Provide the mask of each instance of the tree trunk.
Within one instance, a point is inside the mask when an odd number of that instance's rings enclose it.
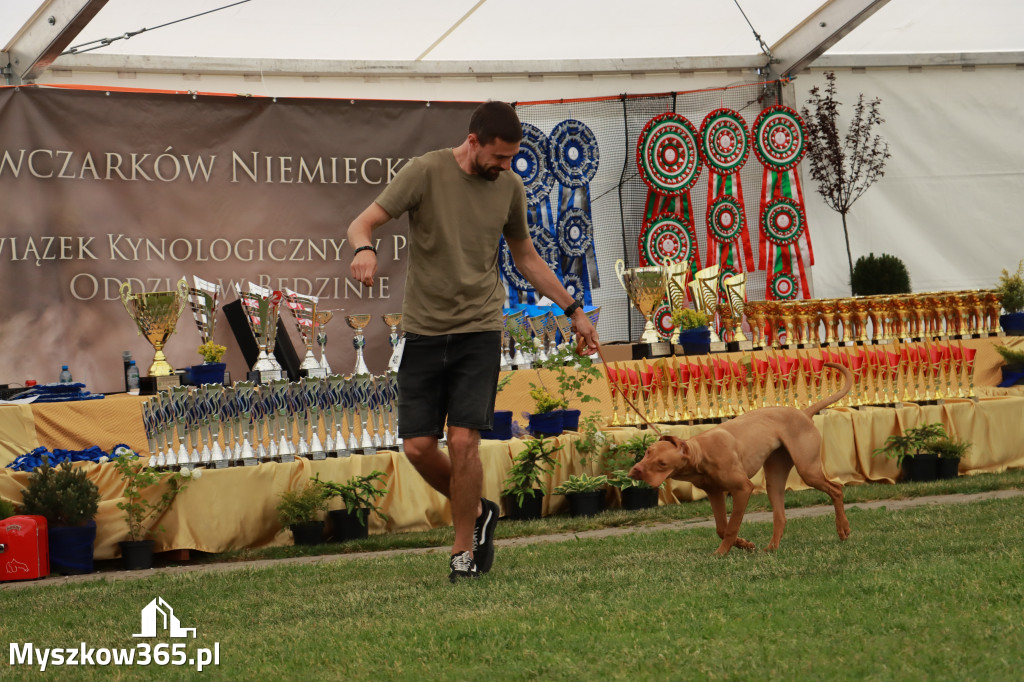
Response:
[[[853,268],[852,253],[849,240],[849,236],[846,217],[846,212],[841,212],[841,216],[842,220],[847,253],[848,257],[849,271],[849,281],[851,288],[851,295],[854,295],[852,282],[853,276]]]

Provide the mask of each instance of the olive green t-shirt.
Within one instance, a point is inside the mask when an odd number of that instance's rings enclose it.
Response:
[[[463,171],[450,148],[430,152],[407,163],[375,201],[393,218],[409,213],[409,259],[404,298],[402,327],[408,332],[427,335],[502,330],[501,311],[505,294],[499,275],[499,239],[503,234],[513,239],[529,238],[525,194],[521,178],[513,171],[503,171],[494,182]]]

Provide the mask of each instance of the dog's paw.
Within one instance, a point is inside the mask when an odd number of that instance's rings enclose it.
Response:
[[[740,549],[749,550],[753,550],[757,548],[753,543],[742,538],[737,538],[734,544],[734,546]]]

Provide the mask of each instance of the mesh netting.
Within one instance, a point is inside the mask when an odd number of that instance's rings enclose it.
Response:
[[[723,107],[733,109],[744,117],[748,130],[762,109],[778,103],[777,83],[769,82],[689,92],[601,99],[517,104],[517,110],[522,121],[533,125],[548,135],[561,122],[572,119],[584,122],[596,137],[600,155],[598,168],[589,185],[597,277],[591,276],[592,304],[601,307],[598,329],[603,342],[637,340],[644,326],[644,320],[630,305],[615,273],[615,262],[622,258],[627,268],[641,265],[638,246],[649,189],[641,177],[636,162],[636,147],[641,131],[650,119],[669,111],[684,116],[698,130],[707,113]],[[758,249],[757,213],[762,181],[762,168],[752,153],[741,172],[748,228],[754,254]],[[707,168],[703,168],[700,176],[690,190],[696,234],[702,264],[707,263],[707,231],[705,217],[708,201]],[[748,300],[764,299],[765,271],[755,270],[745,275]]]

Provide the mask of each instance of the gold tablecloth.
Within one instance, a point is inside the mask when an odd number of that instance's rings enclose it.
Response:
[[[313,462],[302,459],[290,464],[268,463],[257,466],[204,471],[202,478],[193,481],[158,522],[166,530],[156,536],[156,550],[183,549],[220,552],[232,549],[290,544],[292,535],[280,528],[274,509],[281,491],[301,487],[311,476],[340,481],[378,469],[388,474],[389,492],[380,505],[392,519],[386,523],[375,517],[371,519],[370,533],[423,530],[451,524],[447,500],[427,486],[401,453],[385,452],[370,456],[357,456]],[[951,434],[975,444],[961,464],[961,473],[996,472],[1024,466],[1024,397],[1004,397],[924,406],[908,404],[900,408],[832,409],[814,418],[823,436],[822,455],[826,474],[845,484],[895,481],[898,471],[894,460],[871,456],[872,451],[899,428],[940,420]],[[98,485],[104,498],[100,505],[95,556],[99,559],[115,558],[119,553],[117,542],[126,538],[127,529],[117,505],[124,488],[112,466],[78,463]],[[521,440],[481,442],[485,497],[497,500],[514,456],[524,448]],[[563,447],[555,454],[560,466],[543,481],[549,490],[574,473],[595,473],[595,465],[582,466],[575,445],[579,437],[567,433],[556,440]],[[30,473],[3,471],[0,475],[0,496],[17,503]],[[662,505],[702,498],[704,493],[684,482],[671,482],[661,493]],[[684,437],[713,426],[664,426],[662,431]],[[619,443],[641,433],[637,428],[608,429],[609,438]],[[545,499],[545,513],[556,513],[565,506],[564,497],[551,495]],[[805,487],[794,471],[788,484],[792,490]],[[753,482],[764,489],[760,473]]]

